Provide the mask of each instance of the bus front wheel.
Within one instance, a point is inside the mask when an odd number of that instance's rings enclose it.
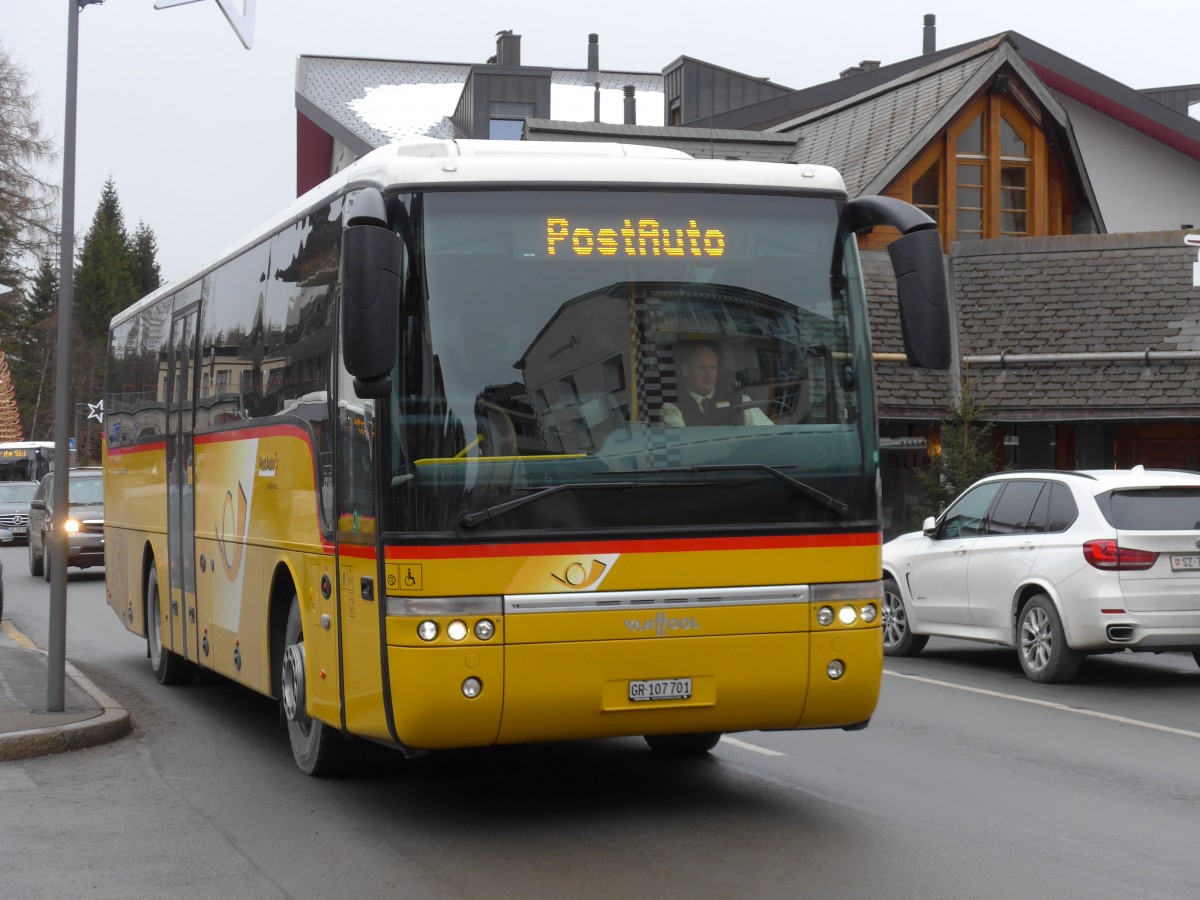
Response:
[[[163,646],[162,634],[161,597],[156,567],[152,565],[147,577],[146,594],[146,616],[148,649],[152,670],[158,682],[165,685],[173,685],[182,684],[194,680],[197,670],[194,664]]]
[[[325,723],[310,718],[307,713],[306,692],[307,670],[301,614],[298,599],[293,596],[287,621],[282,658],[280,701],[283,718],[286,722],[290,743],[296,763],[306,775],[321,776],[335,773],[341,764],[345,748],[345,741],[341,733]]]

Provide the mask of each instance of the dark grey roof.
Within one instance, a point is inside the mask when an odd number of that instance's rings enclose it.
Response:
[[[767,128],[871,90],[910,73],[948,59],[972,48],[1006,39],[1048,88],[1094,107],[1101,104],[1103,113],[1196,159],[1200,159],[1200,121],[1190,118],[1186,112],[1152,97],[1114,80],[1015,31],[1007,31],[991,37],[904,60],[848,77],[827,82],[717,115],[713,119],[714,128]]]
[[[907,420],[932,421],[942,419],[951,403],[953,379],[949,373],[912,368],[907,363],[876,361],[874,367],[880,420]],[[898,354],[904,352],[903,340],[896,294],[895,276],[887,251],[865,251],[860,254],[866,282],[873,350],[877,354]]]
[[[975,382],[975,396],[989,417],[997,421],[1182,418],[1200,415],[1200,288],[1192,284],[1198,249],[1184,245],[1183,231],[997,240],[957,244],[951,261],[961,354],[967,359],[1018,354],[1050,355],[1045,362],[977,361],[965,370]],[[1195,351],[1197,360],[1108,360],[1110,354],[1148,351]],[[1094,355],[1088,362],[1052,357],[1079,353]]]
[[[700,158],[734,158],[748,160],[783,162],[787,160],[796,142],[792,135],[733,130],[672,126],[649,126],[586,122],[560,121],[530,118],[526,120],[525,139],[547,141],[615,141],[673,148]]]
[[[1066,111],[1004,37],[974,45],[957,54],[941,57],[894,80],[776,126],[772,130],[797,135],[798,141],[793,161],[830,165],[842,172],[850,195],[882,193],[949,124],[1001,71],[1018,80],[1048,115],[1043,125],[1073,161],[1068,171],[1096,230],[1104,230],[1103,220]]]
[[[982,70],[992,73],[996,63],[986,51],[930,70],[924,69],[849,100],[777,126],[774,130],[791,134],[798,139],[792,158],[806,163],[830,165],[842,172],[851,196],[856,196],[895,160],[906,166],[938,132],[940,124],[952,118],[980,86],[977,76]]]

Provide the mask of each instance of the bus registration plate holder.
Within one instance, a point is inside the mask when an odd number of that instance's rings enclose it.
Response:
[[[690,677],[680,678],[660,679],[629,681],[629,700],[633,702],[671,700],[685,700],[690,698],[692,694],[692,681]]]

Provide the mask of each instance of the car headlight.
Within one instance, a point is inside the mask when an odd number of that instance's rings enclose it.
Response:
[[[65,531],[72,533],[78,532],[80,529],[80,524],[78,520],[73,518],[69,518],[62,524]]]

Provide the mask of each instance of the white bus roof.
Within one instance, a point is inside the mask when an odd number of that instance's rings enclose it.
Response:
[[[845,195],[846,189],[839,171],[827,166],[771,162],[698,159],[675,149],[618,143],[415,139],[396,142],[376,149],[296,199],[285,210],[212,259],[167,284],[112,318],[114,323],[122,322],[136,311],[198,278],[202,273],[270,235],[348,189],[371,186],[384,190],[394,187],[435,188],[468,185],[580,185],[692,187],[828,192]]]

